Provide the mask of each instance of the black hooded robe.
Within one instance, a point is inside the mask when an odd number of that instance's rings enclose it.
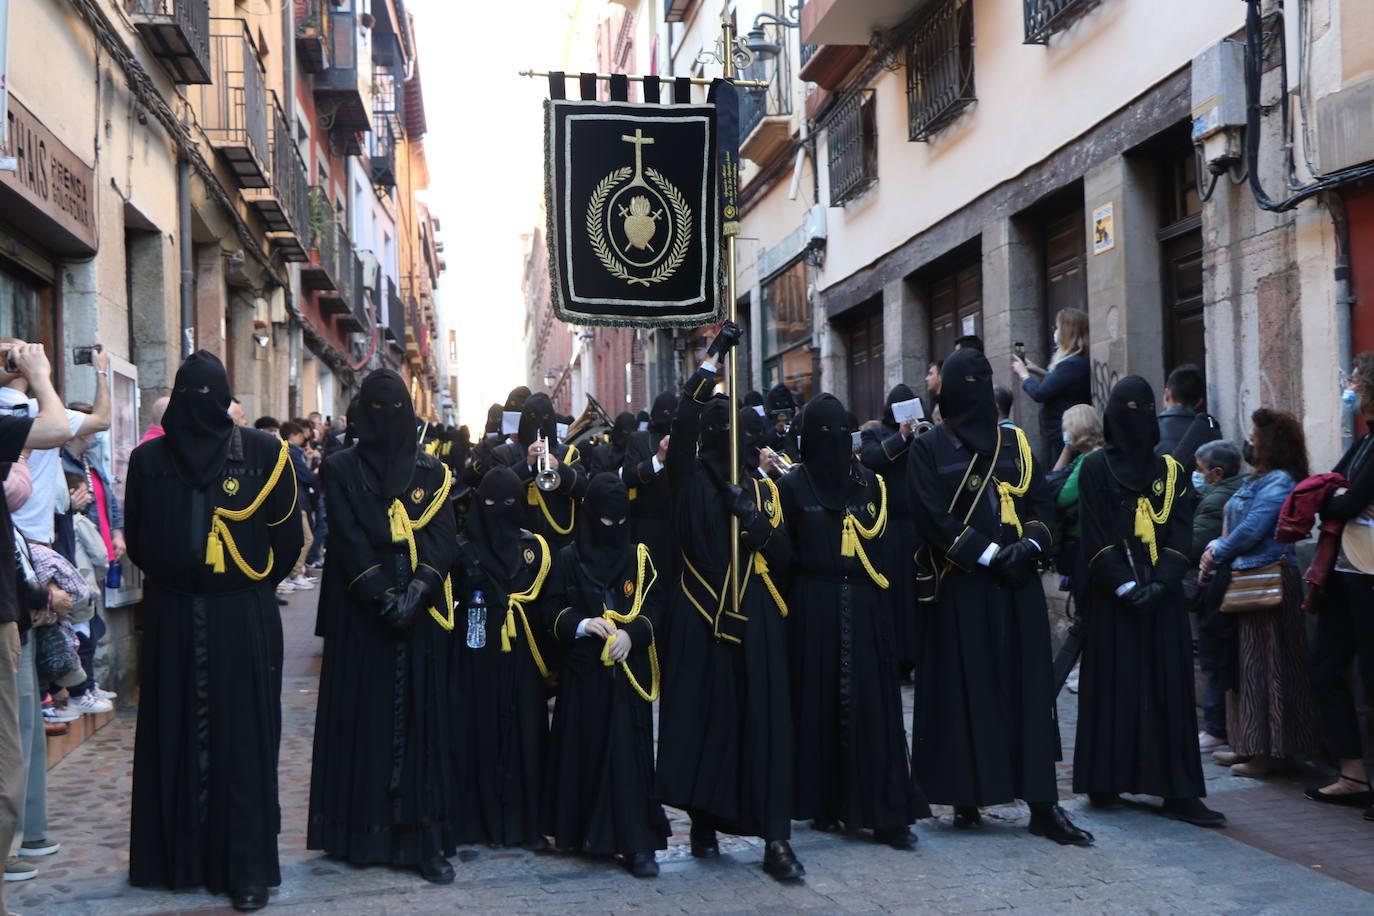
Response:
[[[572,542],[578,502],[587,489],[587,477],[581,466],[577,447],[557,442],[557,420],[550,399],[542,393],[532,395],[524,401],[517,440],[494,447],[490,454],[491,467],[509,467],[526,487],[525,529],[542,536],[557,555],[561,548]],[[541,434],[547,438],[550,452],[559,462],[557,469],[559,483],[556,489],[546,492],[537,487],[535,470],[528,465],[528,448]]]
[[[124,523],[129,556],[144,573],[139,709],[134,755],[129,874],[133,886],[179,888],[201,886],[216,892],[280,885],[277,839],[280,828],[277,767],[281,728],[282,629],[273,589],[293,567],[304,541],[296,504],[297,486],[285,443],[269,434],[234,426],[227,416],[229,389],[223,367],[213,355],[201,350],[182,365],[163,424],[168,434],[134,449],[128,472]],[[217,541],[220,564],[207,564],[212,519],[217,516],[225,527]],[[255,510],[240,520],[224,513],[245,513],[262,497]]]
[[[452,817],[456,842],[514,846],[532,845],[542,839],[543,785],[549,730],[546,682],[550,661],[541,603],[553,559],[544,539],[521,528],[525,489],[508,469],[497,469],[488,474],[477,491],[465,534],[459,539],[453,585],[458,617],[452,645],[450,708],[453,762]],[[498,505],[484,506],[489,497]],[[503,512],[506,500],[514,500]]]
[[[912,791],[890,612],[886,595],[884,526],[888,512],[885,482],[853,460],[846,410],[830,395],[820,395],[808,403],[802,439],[804,467],[785,475],[779,487],[792,557],[787,590],[791,695],[795,737],[793,818],[843,822],[849,828],[895,829],[905,827],[927,811]],[[844,529],[848,523],[859,529],[857,549],[846,557]],[[823,435],[827,447],[819,458],[810,445]],[[831,428],[814,439],[807,432],[813,425]],[[825,474],[818,489],[815,476]]]
[[[1085,457],[1080,477],[1080,509],[1083,556],[1087,565],[1093,613],[1086,620],[1080,675],[1079,713],[1074,758],[1075,792],[1144,794],[1170,799],[1197,799],[1206,795],[1198,750],[1191,628],[1180,581],[1190,566],[1193,502],[1187,471],[1169,456],[1153,456],[1149,426],[1158,435],[1152,404],[1118,415],[1115,389],[1105,424],[1109,447]],[[1157,608],[1143,612],[1132,608],[1116,591],[1128,582],[1162,582],[1168,591]],[[1135,534],[1141,499],[1148,501],[1155,552]],[[1146,382],[1132,376],[1117,383],[1137,404],[1154,399]],[[1123,453],[1131,457],[1130,466],[1111,460]]]
[[[750,524],[741,526],[741,615],[734,615],[730,595],[730,513],[727,507],[728,440],[721,441],[729,411],[723,399],[710,399],[714,377],[699,371],[689,382],[674,419],[667,470],[675,507],[674,517],[684,561],[679,581],[671,583],[673,606],[660,715],[658,774],[661,799],[671,805],[711,819],[711,826],[736,834],[758,836],[769,841],[789,840],[792,797],[793,740],[785,620],[788,611],[780,596],[791,555],[776,484],[742,468],[739,483],[758,510]],[[762,419],[750,408],[743,409],[739,419],[753,418],[760,434]],[[741,442],[741,462],[747,464],[747,452],[758,453]],[[704,421],[716,428],[714,437],[702,431]],[[702,440],[702,458],[695,455],[699,434]]]
[[[559,849],[596,855],[633,854],[665,849],[669,826],[655,793],[652,698],[656,698],[659,676],[654,635],[666,588],[659,579],[647,549],[628,540],[628,497],[617,478],[600,474],[591,484],[586,502],[588,524],[557,558],[544,607],[550,629],[566,651],[552,724],[546,779],[545,832]],[[603,616],[607,610],[628,620],[616,624],[629,632],[633,644],[628,659],[610,666],[601,660],[605,643],[594,636],[577,637],[577,628],[584,619]],[[614,545],[600,542],[590,529],[603,516],[627,520]],[[606,496],[619,487],[619,497]]]
[[[636,542],[647,544],[666,582],[676,582],[678,548],[671,518],[672,500],[664,469],[655,470],[654,463],[662,437],[669,434],[677,399],[671,392],[664,392],[655,399],[649,418],[649,429],[635,431],[630,437],[622,460],[622,478],[630,492],[632,535]]]
[[[417,452],[410,398],[398,375],[378,369],[363,382],[356,414],[359,443],[326,459],[326,495],[330,524],[320,599],[319,627],[325,638],[311,777],[307,847],[358,865],[381,864],[416,866],[452,849],[448,822],[449,712],[443,707],[454,616],[444,585],[457,551],[454,518],[446,503],[453,479],[445,466],[432,456]],[[400,634],[382,623],[379,605],[388,589],[404,591],[413,577],[430,584],[428,599],[408,630]],[[414,565],[406,537],[397,538],[398,507],[410,521],[414,542]],[[372,402],[377,389],[403,407],[378,411]]]

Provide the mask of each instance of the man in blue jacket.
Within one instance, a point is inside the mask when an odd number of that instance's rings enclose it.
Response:
[[[297,501],[297,511],[300,515],[304,533],[304,546],[290,576],[278,588],[278,593],[313,589],[316,583],[305,575],[305,562],[313,542],[313,527],[309,514],[309,507],[314,504],[314,494],[319,486],[317,474],[310,467],[303,450],[306,439],[306,430],[293,420],[280,424],[280,436],[288,442],[290,458],[295,472],[298,486]]]

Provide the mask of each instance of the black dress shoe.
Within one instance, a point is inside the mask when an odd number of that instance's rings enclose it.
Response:
[[[1062,845],[1091,846],[1095,839],[1091,833],[1074,825],[1062,808],[1057,805],[1052,805],[1042,810],[1033,811],[1029,828],[1030,834],[1048,838]]]
[[[654,852],[642,852],[625,855],[624,861],[627,868],[633,876],[641,878],[650,878],[659,876],[659,867]]]
[[[1222,827],[1226,825],[1226,818],[1223,814],[1209,808],[1197,798],[1190,799],[1166,799],[1159,812],[1165,816],[1201,827]]]
[[[1127,807],[1127,802],[1116,793],[1106,792],[1091,792],[1088,794],[1090,807],[1101,810],[1120,810]]]
[[[954,809],[953,826],[960,829],[970,829],[982,826],[981,812],[976,806],[956,806]]]
[[[819,832],[832,833],[838,833],[842,829],[840,823],[836,820],[819,816],[812,821],[812,829]]]
[[[547,838],[543,836],[539,836],[534,839],[521,844],[521,848],[527,851],[536,852],[541,852],[546,850],[550,847]]]
[[[796,857],[787,841],[771,841],[767,843],[763,865],[764,870],[778,881],[793,881],[801,879],[805,874],[805,869]]]
[[[1350,793],[1334,794],[1323,793],[1320,787],[1306,789],[1304,794],[1309,799],[1328,804],[1352,807],[1367,807],[1374,803],[1374,792],[1367,790]]]
[[[874,831],[874,838],[879,842],[884,843],[897,850],[911,850],[915,848],[918,840],[915,834],[906,826],[881,828]]]
[[[690,833],[691,855],[696,858],[713,858],[721,856],[716,833],[709,822],[703,821],[693,821]]]
[[[247,912],[259,910],[267,906],[269,897],[267,888],[259,886],[242,888],[232,891],[230,895],[232,905],[237,911]]]
[[[434,884],[451,884],[455,878],[455,872],[452,866],[446,858],[437,855],[422,862],[419,866],[419,872],[424,879]]]

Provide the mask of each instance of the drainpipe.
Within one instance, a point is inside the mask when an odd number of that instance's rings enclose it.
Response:
[[[195,336],[193,314],[194,277],[193,248],[191,218],[191,166],[189,160],[183,157],[178,159],[179,231],[180,263],[181,270],[180,298],[182,349],[183,359],[195,351]]]
[[[1336,251],[1334,274],[1336,310],[1335,320],[1337,336],[1337,356],[1342,383],[1349,378],[1352,368],[1353,337],[1352,322],[1352,310],[1357,301],[1352,292],[1349,247],[1349,223],[1343,197],[1338,189],[1326,195],[1326,203],[1331,216],[1335,233]],[[1353,441],[1355,413],[1354,408],[1346,404],[1341,400],[1341,448],[1343,453],[1348,450]]]

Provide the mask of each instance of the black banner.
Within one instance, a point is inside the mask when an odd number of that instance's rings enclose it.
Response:
[[[701,325],[718,321],[722,306],[720,264],[721,223],[717,181],[716,109],[712,104],[640,104],[552,99],[545,102],[547,233],[554,309],[558,319],[574,324],[655,327]]]

